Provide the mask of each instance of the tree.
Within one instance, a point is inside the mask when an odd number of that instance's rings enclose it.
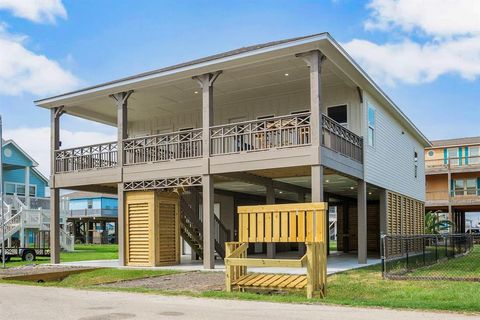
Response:
[[[448,231],[450,227],[454,226],[453,222],[447,219],[442,218],[440,215],[441,211],[438,211],[434,212],[430,211],[425,214],[425,233],[428,234],[438,234],[442,231]]]

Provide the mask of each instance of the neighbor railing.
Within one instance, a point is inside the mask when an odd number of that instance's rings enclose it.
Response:
[[[466,202],[470,201],[472,202],[476,202],[480,201],[480,189],[476,188],[468,188],[470,189],[454,190],[448,191],[448,190],[426,191],[426,201],[459,201]]]
[[[123,142],[125,157],[125,164],[134,164],[145,163],[178,159],[186,159],[202,157],[202,129],[188,130],[142,137],[127,139]]]
[[[456,168],[476,166],[480,166],[480,156],[474,156],[468,155],[470,156],[454,157],[443,158],[433,159],[425,159],[425,165],[427,169],[441,169]]]
[[[118,155],[117,142],[107,142],[109,143],[104,143],[87,146],[58,150],[55,151],[55,172],[57,173],[79,171],[83,170],[113,167],[117,165],[117,157]]]
[[[258,120],[247,121],[229,124],[214,126],[210,128],[211,150],[211,155],[229,154],[241,152],[263,150],[275,148],[279,148],[309,145],[311,137],[310,113],[303,113],[301,114],[289,115]]]
[[[67,211],[67,217],[71,218],[82,217],[117,217],[118,213],[118,209],[78,209],[76,210],[71,210]]]
[[[363,164],[363,138],[357,135],[332,119],[325,115],[322,115],[322,145],[339,153]]]

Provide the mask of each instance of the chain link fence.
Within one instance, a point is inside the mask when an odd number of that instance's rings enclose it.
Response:
[[[385,235],[381,237],[382,257],[382,273],[384,278],[389,279],[443,280],[472,281],[480,281],[480,236],[469,234],[451,234],[447,235],[417,235],[413,236]]]

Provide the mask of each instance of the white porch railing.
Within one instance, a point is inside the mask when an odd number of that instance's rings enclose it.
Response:
[[[363,163],[363,138],[350,131],[332,119],[325,115],[322,115],[322,145],[354,160]]]
[[[248,121],[216,126],[210,127],[211,149],[211,155],[229,154],[247,151],[254,151],[270,149],[308,145],[310,144],[310,113],[303,113],[301,114],[289,115],[259,120]]]
[[[117,163],[117,142],[109,142],[107,143],[97,144],[93,145],[67,149],[59,150],[55,150],[55,172],[57,173],[78,171],[92,169],[114,167]]]
[[[188,159],[202,157],[202,129],[194,129],[192,130],[181,131],[137,138],[133,138],[124,140],[125,164],[136,164],[163,161],[177,159]]]

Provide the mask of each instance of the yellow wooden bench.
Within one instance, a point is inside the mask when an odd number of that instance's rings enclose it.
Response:
[[[305,290],[309,299],[316,293],[319,293],[320,297],[325,297],[326,290],[326,203],[297,203],[296,204],[249,206],[238,207],[239,221],[239,242],[227,242],[225,262],[226,272],[226,291],[239,290]],[[248,243],[265,243],[288,242],[306,243],[306,253],[301,259],[275,259],[247,258]],[[247,273],[247,267],[258,267],[307,268],[306,274],[299,275],[285,274]]]

